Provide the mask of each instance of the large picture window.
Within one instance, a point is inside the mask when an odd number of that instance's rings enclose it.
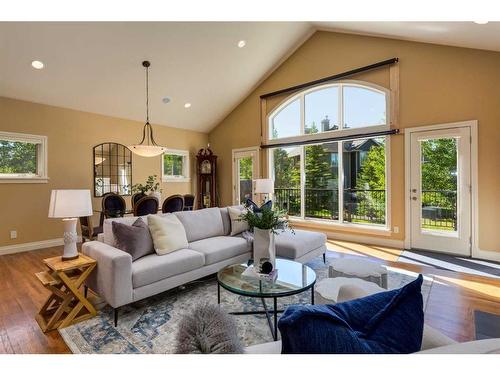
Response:
[[[387,140],[386,136],[359,138],[359,134],[373,131],[374,126],[381,130],[389,128],[388,115],[388,93],[380,88],[349,82],[327,85],[298,93],[269,115],[270,132],[268,143],[284,138],[294,137],[308,144],[274,148],[269,151],[270,173],[275,182],[274,202],[279,208],[287,210],[289,215],[307,219],[321,219],[343,224],[386,226],[388,222],[387,214]],[[340,136],[357,134],[358,138],[351,140],[333,141],[320,138],[330,136],[335,133]]]

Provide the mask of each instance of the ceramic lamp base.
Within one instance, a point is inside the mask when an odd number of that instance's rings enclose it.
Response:
[[[79,254],[78,253],[76,244],[77,242],[77,234],[76,230],[77,220],[76,218],[69,218],[63,219],[64,227],[64,249],[63,253],[62,260],[69,260],[78,258]]]

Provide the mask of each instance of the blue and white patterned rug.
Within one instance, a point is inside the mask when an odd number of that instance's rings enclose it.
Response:
[[[183,315],[188,313],[198,304],[204,302],[217,304],[217,283],[215,277],[208,280],[197,281],[121,308],[118,327],[114,327],[112,310],[108,305],[99,311],[95,318],[58,330],[72,352],[89,354],[98,353],[173,353],[175,348],[175,340],[178,324]],[[234,316],[240,338],[245,346],[272,341],[271,335],[265,315],[246,315],[244,316]],[[263,310],[260,299],[239,296],[221,289],[221,306],[228,311],[236,311]],[[415,279],[417,274],[406,271],[390,269],[388,276],[389,289],[398,288]],[[278,299],[278,308],[295,303],[310,303],[311,299],[310,290],[296,296]],[[316,271],[318,281],[328,276],[328,265],[324,264],[320,257],[307,264]],[[425,307],[433,280],[426,277],[422,289]]]

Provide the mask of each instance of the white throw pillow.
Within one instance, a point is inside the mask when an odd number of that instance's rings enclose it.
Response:
[[[231,231],[230,235],[233,236],[237,234],[241,233],[247,230],[249,230],[249,226],[247,222],[246,221],[240,220],[242,214],[246,213],[246,209],[241,209],[232,207],[228,207],[228,212],[230,217],[231,225]]]
[[[159,255],[164,255],[174,251],[188,247],[188,243],[184,226],[174,214],[168,214],[163,216],[155,215],[148,215],[148,223],[153,241],[155,251]]]

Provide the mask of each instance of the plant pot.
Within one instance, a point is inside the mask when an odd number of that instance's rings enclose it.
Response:
[[[161,193],[159,192],[152,192],[148,195],[153,196],[157,199],[160,204],[161,204]]]
[[[272,264],[274,270],[275,264],[276,253],[275,246],[275,234],[270,230],[255,228],[254,229],[253,256],[254,260],[254,264],[257,269],[259,269],[262,262],[267,260]]]

